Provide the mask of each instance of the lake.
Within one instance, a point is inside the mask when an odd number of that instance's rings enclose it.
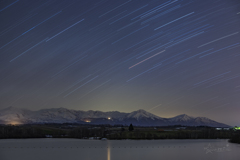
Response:
[[[240,154],[240,145],[238,144],[228,143],[228,140],[203,140],[205,139],[197,140],[109,140],[105,141],[97,140],[68,139],[61,139],[45,138],[43,139],[4,139],[0,140],[0,160],[69,160],[125,160],[194,160],[239,160]]]

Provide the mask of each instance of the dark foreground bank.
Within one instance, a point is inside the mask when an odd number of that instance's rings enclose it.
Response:
[[[240,136],[239,131],[235,131],[231,129],[227,130],[223,129],[218,129],[211,127],[202,126],[194,127],[175,126],[153,127],[136,127],[132,128],[127,126],[121,126],[99,125],[95,126],[91,125],[64,124],[63,124],[33,124],[29,125],[0,125],[0,139],[19,138],[68,138],[91,139],[98,139],[105,138],[113,140],[128,139],[133,139],[137,140],[144,139],[230,139],[230,142],[235,143],[240,143]]]

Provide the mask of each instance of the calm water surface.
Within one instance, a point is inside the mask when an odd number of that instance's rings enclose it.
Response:
[[[62,139],[48,139],[8,139],[0,140],[0,160],[69,160],[139,160],[208,160],[240,160],[240,145],[236,144],[228,143],[228,140],[110,140],[105,141],[97,140]]]

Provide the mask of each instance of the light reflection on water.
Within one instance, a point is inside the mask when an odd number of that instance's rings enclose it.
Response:
[[[107,142],[107,160],[111,160],[111,149],[112,145],[111,147],[111,141],[104,141]],[[104,143],[104,142],[103,141],[103,143]]]
[[[110,155],[111,157],[110,153],[111,155],[111,151],[110,147],[108,147],[107,152],[107,160],[111,160]]]

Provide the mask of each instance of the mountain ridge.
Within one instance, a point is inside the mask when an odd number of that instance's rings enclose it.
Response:
[[[88,124],[86,123],[95,124],[108,124],[113,125],[117,124],[128,125],[131,123],[135,125],[142,126],[161,126],[174,125],[195,126],[199,126],[222,127],[231,127],[223,123],[217,122],[208,118],[204,117],[193,117],[186,114],[177,115],[177,116],[169,118],[163,118],[146,111],[142,109],[128,113],[116,111],[110,111],[106,112],[89,110],[89,111],[78,110],[63,108],[56,108],[42,109],[35,111],[13,107],[8,107],[0,110],[0,122],[7,124],[18,124],[41,123],[77,123]]]

